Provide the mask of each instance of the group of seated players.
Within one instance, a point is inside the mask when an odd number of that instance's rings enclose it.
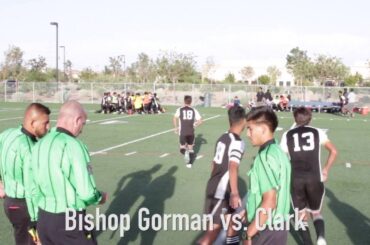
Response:
[[[157,114],[165,112],[164,108],[160,105],[159,100],[156,93],[146,92],[142,95],[140,93],[122,92],[122,95],[116,92],[110,93],[112,92],[105,92],[102,98],[101,103],[101,110],[97,111],[99,113],[109,114],[110,113],[120,114],[124,113],[128,114],[132,114],[136,113],[141,114]]]
[[[250,109],[254,107],[265,106],[265,105],[269,106],[275,111],[289,111],[289,108],[290,94],[286,95],[280,94],[282,95],[276,95],[273,99],[269,90],[268,89],[266,93],[264,93],[260,98],[259,93],[256,97],[256,99],[250,99],[246,107]],[[232,103],[227,107],[230,107],[234,105],[241,105],[240,99],[236,96],[232,99]]]

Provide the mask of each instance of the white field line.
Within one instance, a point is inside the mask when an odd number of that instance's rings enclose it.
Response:
[[[166,154],[163,154],[159,157],[162,158],[163,158],[169,155],[169,153],[164,153]]]
[[[171,129],[160,132],[144,137],[134,140],[127,142],[114,146],[110,147],[94,152],[90,154],[92,156],[100,153],[101,152],[105,152],[118,148],[128,145],[148,139],[164,134],[171,132],[175,131],[174,130],[172,127]],[[204,121],[207,121],[212,119],[220,117],[220,115],[217,115],[212,117],[202,120]]]
[[[15,111],[25,110],[21,108],[2,108],[4,109],[0,109],[0,112],[4,112]]]
[[[126,153],[125,156],[128,156],[133,155],[137,153],[135,150],[134,152]]]
[[[131,115],[123,116],[108,118],[94,121],[87,122],[87,125],[97,123],[111,120],[116,119],[123,119],[129,117],[134,117],[138,116],[136,113],[135,115]]]
[[[200,155],[196,157],[196,160],[203,158],[203,155]]]
[[[16,117],[12,118],[8,118],[0,119],[0,121],[5,121],[17,119],[21,119],[24,117]]]

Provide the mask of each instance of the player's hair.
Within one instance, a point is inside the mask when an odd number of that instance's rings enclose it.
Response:
[[[246,116],[246,118],[247,122],[252,121],[257,124],[263,124],[267,125],[271,132],[274,133],[278,125],[278,119],[274,111],[269,107],[265,106],[260,106],[262,107],[257,107],[252,109]]]
[[[33,109],[37,111],[38,112],[48,115],[50,115],[51,112],[49,108],[44,105],[40,103],[32,103],[26,108],[25,112],[27,113],[29,110]]]
[[[192,102],[192,97],[189,95],[185,95],[184,98],[184,103],[190,105]]]
[[[293,113],[295,121],[298,126],[304,126],[309,124],[311,120],[312,116],[312,113],[310,109],[303,107],[298,107]]]
[[[235,124],[240,122],[240,121],[245,119],[245,117],[246,113],[244,108],[240,106],[233,106],[228,110],[228,114],[229,122],[230,126],[233,126]]]

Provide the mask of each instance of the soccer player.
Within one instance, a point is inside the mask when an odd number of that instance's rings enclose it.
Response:
[[[325,193],[324,183],[328,178],[329,171],[335,160],[337,152],[335,147],[323,130],[309,126],[312,115],[310,110],[304,107],[300,107],[294,111],[294,118],[296,123],[296,127],[284,133],[281,142],[281,146],[284,151],[289,154],[292,167],[292,197],[293,207],[299,210],[301,216],[304,220],[304,227],[300,227],[299,232],[305,244],[312,244],[312,242],[307,221],[308,217],[306,211],[310,213],[314,224],[317,236],[317,244],[321,245],[326,243],[325,239],[324,220],[321,214],[321,209]],[[323,145],[329,151],[329,155],[323,170],[321,166],[320,153],[320,146]]]
[[[90,163],[90,157],[86,146],[76,137],[81,133],[86,121],[87,117],[86,113],[80,104],[75,101],[69,101],[62,105],[58,116],[56,128],[38,142],[32,150],[30,162],[32,171],[28,171],[29,176],[26,176],[31,200],[32,203],[36,203],[35,208],[33,212],[35,217],[38,217],[37,228],[42,245],[57,244],[96,244],[95,238],[91,231],[79,228],[79,224],[74,230],[66,231],[66,215],[67,209],[75,209],[76,214],[75,224],[85,223],[86,208],[92,204],[103,204],[106,200],[106,194],[97,190],[95,184]]]
[[[30,152],[37,139],[43,137],[47,132],[49,128],[49,119],[50,109],[43,105],[38,103],[32,103],[26,108],[23,123],[23,125],[16,128],[11,128],[6,130],[0,134],[0,176],[3,183],[5,192],[1,196],[5,195],[4,206],[5,213],[13,227],[14,233],[15,244],[34,244],[32,238],[28,233],[29,228],[34,225],[32,224],[27,210],[27,206],[25,196],[25,184],[23,176],[24,172],[25,159]]]
[[[241,160],[244,153],[244,143],[240,136],[245,127],[245,109],[236,105],[228,110],[228,115],[230,126],[229,130],[225,133],[217,140],[214,159],[213,159],[211,176],[207,184],[205,207],[205,214],[212,215],[211,223],[210,225],[212,229],[206,231],[206,233],[198,240],[198,244],[204,245],[211,244],[214,242],[222,228],[222,224],[221,215],[231,215],[236,209],[241,207],[241,200],[238,189],[238,171]],[[230,229],[233,225],[231,224],[227,233],[226,244],[239,244],[239,237],[236,230]]]
[[[258,153],[248,174],[249,178],[249,187],[246,206],[248,224],[247,230],[244,234],[244,244],[248,245],[252,244],[257,245],[267,244],[282,245],[287,243],[288,230],[285,224],[288,219],[290,208],[290,191],[291,169],[290,163],[287,156],[276,142],[274,138],[274,132],[278,125],[278,120],[276,114],[268,107],[259,107],[249,112],[246,119],[247,131],[247,135],[252,145],[259,147]],[[266,225],[266,229],[260,230],[263,225]]]
[[[188,95],[184,95],[184,106],[177,109],[175,114],[173,118],[173,123],[175,130],[175,134],[179,134],[180,148],[180,153],[184,155],[184,158],[188,168],[191,168],[193,163],[195,159],[195,154],[193,148],[195,139],[194,132],[194,128],[198,126],[202,123],[201,117],[199,113],[196,109],[191,107],[192,97]],[[179,125],[177,124],[179,121]]]

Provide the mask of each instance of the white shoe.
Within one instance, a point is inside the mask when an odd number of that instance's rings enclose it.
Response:
[[[192,164],[189,163],[185,166],[188,168],[192,168]]]
[[[326,238],[324,238],[320,236],[317,240],[317,245],[327,245],[327,243],[325,239]]]
[[[186,151],[184,155],[184,159],[185,163],[189,164],[190,160],[190,156],[188,151]]]

